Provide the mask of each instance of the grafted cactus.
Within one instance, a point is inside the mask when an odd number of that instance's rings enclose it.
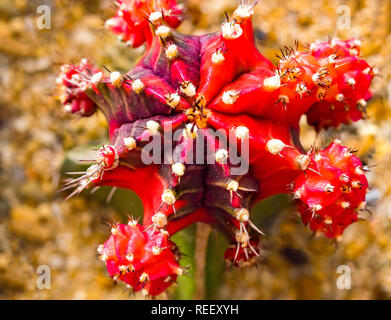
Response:
[[[150,295],[160,294],[184,272],[178,264],[179,250],[169,237],[197,221],[205,223],[222,232],[231,244],[224,257],[236,266],[252,265],[260,253],[260,227],[251,222],[251,209],[258,201],[278,193],[291,193],[306,224],[330,238],[339,238],[345,228],[357,219],[357,211],[365,207],[365,196],[368,186],[362,162],[336,139],[324,150],[304,150],[299,141],[299,119],[306,113],[309,124],[319,130],[361,119],[365,114],[366,101],[371,97],[369,87],[375,72],[359,55],[361,42],[354,39],[343,41],[337,39],[311,44],[309,51],[301,52],[298,45],[281,50],[277,67],[258,51],[255,45],[251,18],[255,4],[251,1],[242,1],[229,20],[223,23],[219,32],[200,36],[184,35],[174,30],[181,21],[182,8],[174,1],[130,0],[120,1],[117,15],[105,24],[134,48],[145,43],[145,53],[135,67],[125,74],[100,70],[85,59],[78,65],[64,65],[58,82],[66,112],[89,117],[97,108],[103,112],[109,124],[110,143],[97,150],[96,162],[81,176],[68,182],[64,188],[76,188],[70,195],[78,194],[87,187],[112,186],[134,190],[143,201],[144,211],[142,224],[131,218],[128,224],[113,225],[110,238],[97,249],[112,277]],[[145,153],[152,145],[161,147],[162,151],[149,163]]]

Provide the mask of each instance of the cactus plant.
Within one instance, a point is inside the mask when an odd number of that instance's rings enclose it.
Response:
[[[78,178],[69,180],[63,189],[74,189],[70,196],[77,194],[86,188],[100,186],[112,186],[134,190],[143,201],[144,211],[142,224],[130,217],[128,224],[113,224],[110,238],[97,249],[112,278],[153,296],[161,293],[184,272],[178,263],[180,251],[169,237],[196,222],[207,223],[224,234],[231,244],[223,257],[238,267],[252,265],[259,255],[262,230],[251,221],[251,208],[259,201],[277,193],[291,193],[305,224],[316,232],[322,232],[329,238],[338,239],[346,227],[357,220],[358,210],[365,208],[365,196],[368,186],[363,166],[352,150],[344,147],[337,138],[323,150],[304,150],[299,141],[299,120],[306,113],[309,124],[317,131],[365,118],[365,107],[371,96],[369,88],[375,70],[359,57],[361,42],[354,39],[344,41],[336,39],[311,44],[307,51],[300,51],[298,42],[293,48],[285,47],[278,55],[279,62],[276,66],[259,52],[255,44],[251,18],[256,2],[243,0],[217,33],[198,36],[181,34],[175,30],[182,20],[183,9],[174,0],[118,1],[119,8],[115,17],[106,22],[106,26],[132,47],[137,47],[145,43],[145,53],[135,67],[127,73],[100,69],[84,58],[79,65],[63,65],[57,81],[65,111],[81,116],[89,116],[99,109],[104,113],[109,124],[110,144],[102,146],[97,152],[96,161]],[[143,153],[154,140],[165,150],[151,163],[145,163]],[[249,166],[249,170],[239,171],[235,155],[247,155],[242,160]],[[199,151],[199,140],[204,149],[199,161],[193,161],[193,155]],[[228,142],[216,137],[215,131],[221,132]],[[170,135],[171,131],[178,133],[176,138]]]

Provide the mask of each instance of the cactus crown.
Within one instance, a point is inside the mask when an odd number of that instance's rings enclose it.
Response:
[[[117,15],[106,22],[106,26],[132,47],[137,47],[145,43],[145,53],[135,67],[127,73],[105,72],[84,59],[77,65],[64,65],[57,80],[65,111],[82,116],[89,116],[99,109],[104,113],[109,124],[110,143],[97,151],[96,162],[79,178],[69,181],[64,189],[75,188],[71,195],[77,194],[87,187],[107,185],[135,190],[143,202],[144,214],[142,225],[131,218],[127,224],[114,225],[109,239],[97,250],[112,277],[150,295],[162,293],[183,271],[178,264],[179,250],[169,238],[176,232],[196,222],[207,223],[222,232],[231,243],[224,257],[238,267],[252,264],[259,255],[261,230],[251,222],[250,211],[255,202],[277,193],[292,193],[304,222],[314,231],[323,233],[330,238],[339,238],[346,227],[357,220],[357,211],[363,209],[368,185],[360,160],[336,139],[325,150],[305,152],[298,142],[299,119],[306,113],[309,124],[319,130],[358,120],[365,116],[366,101],[371,97],[369,87],[375,72],[359,55],[361,43],[354,39],[344,41],[336,39],[311,44],[308,51],[300,51],[298,42],[294,48],[285,48],[278,54],[279,64],[275,66],[259,52],[254,43],[251,17],[254,13],[255,1],[242,1],[228,21],[222,24],[220,32],[200,36],[184,35],[174,30],[182,20],[183,8],[173,0],[119,0]],[[173,153],[162,153],[153,164],[143,162],[142,152],[153,140],[162,145],[171,144]],[[251,169],[239,170],[235,155],[247,155],[240,160]],[[200,145],[205,149],[199,161],[193,161],[193,155]],[[217,130],[230,139],[220,139],[213,134]],[[177,140],[166,134],[171,130],[177,133]]]

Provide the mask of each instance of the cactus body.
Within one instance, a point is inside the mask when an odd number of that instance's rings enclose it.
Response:
[[[299,119],[306,113],[309,123],[317,130],[361,119],[370,95],[369,86],[374,75],[373,69],[359,57],[360,43],[356,40],[341,41],[334,39],[328,42],[312,44],[308,52],[301,52],[298,47],[283,49],[279,55],[279,66],[275,66],[258,51],[254,43],[251,18],[254,4],[244,0],[218,33],[199,36],[185,35],[175,31],[181,20],[182,9],[172,0],[120,1],[117,15],[105,24],[134,48],[146,42],[144,55],[134,68],[125,74],[103,71],[84,60],[78,66],[64,65],[58,81],[66,111],[87,117],[99,108],[109,122],[110,144],[98,149],[96,161],[80,178],[69,181],[65,188],[76,187],[71,196],[91,186],[113,186],[134,190],[143,201],[144,213],[142,225],[131,219],[127,225],[113,225],[111,237],[98,250],[111,276],[126,283],[137,291],[142,290],[151,296],[161,293],[183,272],[178,263],[178,249],[170,239],[171,235],[195,222],[207,223],[223,233],[231,243],[224,257],[238,267],[252,264],[259,255],[261,230],[251,222],[250,212],[255,202],[277,193],[292,193],[303,221],[313,230],[325,233],[328,238],[339,238],[346,227],[357,219],[357,210],[364,208],[368,185],[360,160],[337,140],[323,150],[306,152],[298,143]],[[171,145],[172,152],[162,152],[157,157],[158,163],[145,163],[142,152],[153,140],[162,146]],[[248,142],[247,172],[237,173],[238,164],[233,157],[244,153],[243,140]],[[230,138],[227,144],[212,133],[218,130]],[[197,162],[193,156],[201,146],[204,150]],[[169,134],[178,133],[175,139]]]

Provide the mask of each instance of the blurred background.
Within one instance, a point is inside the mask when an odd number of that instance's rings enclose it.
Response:
[[[55,80],[61,63],[77,63],[84,57],[93,59],[98,65],[125,72],[131,68],[140,56],[142,49],[130,49],[103,27],[105,20],[114,14],[115,7],[112,0],[88,1],[0,0],[0,299],[145,299],[141,294],[130,295],[124,286],[115,284],[108,276],[103,263],[96,258],[96,247],[108,237],[110,228],[107,222],[126,221],[126,214],[139,215],[143,212],[140,202],[130,191],[117,191],[110,203],[105,203],[108,191],[103,189],[91,194],[87,190],[74,199],[63,201],[67,194],[58,192],[65,171],[78,169],[78,161],[92,147],[108,141],[106,124],[102,114],[89,118],[75,119],[65,116],[55,98]],[[195,226],[176,236],[180,246],[187,255],[182,264],[190,267],[189,274],[182,277],[177,287],[159,297],[163,299],[211,298],[228,299],[391,299],[391,1],[387,0],[289,0],[261,0],[256,9],[254,20],[258,45],[264,55],[275,61],[274,54],[284,45],[293,45],[296,39],[305,44],[317,39],[357,37],[363,41],[362,55],[381,72],[373,81],[374,96],[369,104],[368,119],[337,130],[345,144],[359,149],[358,155],[371,169],[368,178],[372,187],[369,197],[371,215],[363,212],[362,220],[350,226],[337,246],[324,237],[313,238],[311,232],[303,226],[286,196],[276,196],[256,206],[254,215],[257,222],[268,233],[263,242],[262,262],[258,265],[247,269],[230,269],[225,266],[222,256],[225,242],[213,232],[209,236],[198,232]],[[235,0],[189,0],[184,2],[187,8],[187,20],[178,28],[181,32],[198,34],[218,30],[226,11],[231,14],[239,2]],[[323,132],[318,137],[303,121],[302,141],[308,147],[315,142],[319,145],[325,144],[334,132]],[[37,29],[37,7],[44,4],[51,8],[51,30]],[[347,265],[351,272],[351,289],[337,289],[337,267]],[[50,289],[37,289],[37,267],[47,265],[51,269]],[[197,252],[195,244],[201,244],[205,249]]]

